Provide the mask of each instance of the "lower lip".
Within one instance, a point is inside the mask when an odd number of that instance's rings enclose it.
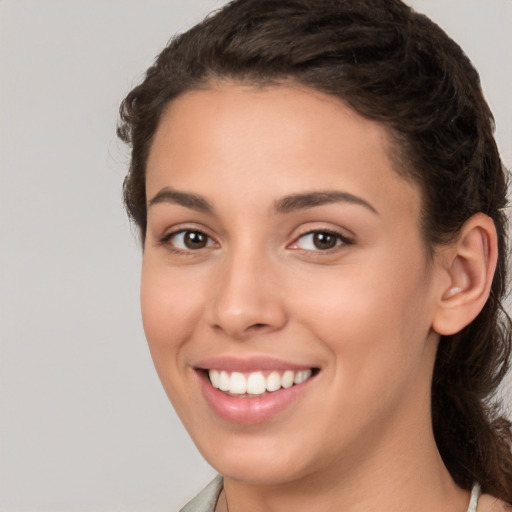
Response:
[[[314,377],[311,378],[300,384],[263,395],[259,397],[238,397],[229,395],[213,387],[208,378],[204,373],[198,372],[201,385],[202,393],[210,407],[219,417],[229,422],[247,425],[252,424],[260,423],[268,420],[282,412],[298,401],[309,386]]]

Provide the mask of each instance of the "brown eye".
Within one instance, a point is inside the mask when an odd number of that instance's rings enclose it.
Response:
[[[165,236],[162,240],[163,243],[171,245],[174,248],[180,251],[193,251],[215,246],[215,242],[207,235],[201,231],[191,230],[180,230],[182,231],[175,232]]]
[[[333,248],[337,245],[338,241],[338,236],[334,234],[326,232],[316,232],[312,234],[313,236],[313,243],[315,247],[320,250],[327,250]]]
[[[183,238],[184,244],[187,248],[192,250],[197,249],[205,248],[208,242],[208,237],[203,233],[195,231],[186,231]]]
[[[308,232],[297,238],[297,239],[290,248],[295,249],[300,249],[308,251],[318,251],[316,252],[326,251],[346,245],[351,245],[353,242],[349,239],[341,234],[333,231],[316,230]]]

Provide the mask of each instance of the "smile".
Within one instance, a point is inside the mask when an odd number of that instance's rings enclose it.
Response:
[[[309,393],[308,391],[317,379],[320,369],[316,367],[299,366],[276,360],[265,358],[252,358],[245,360],[227,357],[202,361],[195,368],[203,396],[211,411],[219,418],[230,423],[242,425],[254,425],[276,418],[287,411],[291,411]]]
[[[208,372],[209,379],[213,387],[233,396],[242,396],[249,397],[254,396],[259,396],[277,391],[281,389],[287,389],[302,383],[311,378],[313,374],[312,369],[308,369],[296,371],[291,370],[281,371],[255,371],[250,373],[234,372],[230,372],[223,370],[210,369]]]

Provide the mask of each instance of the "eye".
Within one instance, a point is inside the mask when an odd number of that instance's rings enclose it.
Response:
[[[351,241],[342,235],[333,231],[319,230],[311,231],[302,235],[294,242],[290,248],[295,249],[300,249],[308,251],[327,251],[333,249],[338,246],[351,243]]]
[[[190,251],[199,250],[217,245],[209,236],[202,232],[197,230],[181,230],[176,232],[165,235],[162,239],[162,243],[170,244],[175,249],[182,251]]]

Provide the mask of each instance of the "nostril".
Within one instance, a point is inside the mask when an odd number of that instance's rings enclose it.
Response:
[[[254,324],[250,327],[256,330],[260,330],[266,327],[266,324],[262,323],[258,323]]]

